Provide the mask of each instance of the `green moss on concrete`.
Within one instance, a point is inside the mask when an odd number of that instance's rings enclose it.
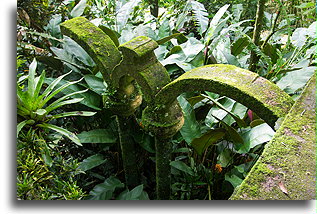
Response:
[[[157,43],[149,38],[144,36],[141,36],[134,39],[119,46],[119,50],[123,53],[123,60],[121,64],[117,66],[111,76],[112,83],[115,87],[119,87],[119,81],[123,76],[128,75],[134,78],[140,86],[145,100],[149,103],[151,102],[157,92],[164,86],[170,82],[169,76],[166,70],[162,64],[158,61],[154,53],[154,49],[158,47]]]
[[[285,116],[290,109],[293,103],[293,101],[290,96],[280,89],[274,84],[252,72],[230,65],[208,65],[194,69],[182,75],[178,78],[164,87],[162,89],[155,97],[155,102],[169,106],[181,93],[195,91],[209,91],[230,97],[250,108],[255,112],[271,126],[274,127],[275,121],[279,118]]]
[[[129,52],[130,57],[141,58],[143,57],[158,47],[158,44],[154,41],[152,40],[148,37],[143,36],[139,36],[121,45],[119,49],[123,52]]]
[[[99,69],[102,73],[105,81],[109,83],[110,78],[110,74],[113,70],[121,61],[122,56],[118,49],[109,36],[100,29],[83,17],[77,17],[64,22],[61,25],[61,30],[63,34],[68,36],[77,42],[79,45],[83,47],[86,52],[91,56],[98,66]]]
[[[316,161],[315,157],[316,145],[315,137],[316,123],[316,116],[315,111],[316,107],[315,100],[315,76],[313,76],[305,88],[301,96],[296,102],[271,141],[267,145],[260,158],[241,185],[236,189],[235,193],[231,196],[230,200],[268,200],[272,199],[277,200],[307,200],[316,199]],[[280,187],[281,183],[286,188],[287,194],[283,193],[283,189]]]

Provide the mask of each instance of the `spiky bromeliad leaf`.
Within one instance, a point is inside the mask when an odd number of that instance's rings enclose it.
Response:
[[[65,129],[55,125],[46,123],[44,123],[36,125],[39,127],[50,129],[59,133],[65,136],[75,143],[76,144],[80,146],[82,146],[82,144],[80,142],[79,138],[73,133]]]
[[[203,4],[200,3],[196,1],[191,1],[192,11],[193,9],[195,19],[198,26],[198,30],[201,36],[207,29],[209,20],[208,18],[208,14]]]

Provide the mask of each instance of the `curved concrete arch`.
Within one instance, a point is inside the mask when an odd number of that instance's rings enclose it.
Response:
[[[105,82],[109,83],[110,79],[110,75],[114,69],[122,60],[122,55],[114,43],[109,36],[84,17],[77,17],[72,19],[71,19],[64,22],[60,25],[62,33],[70,37],[78,43],[93,59],[97,65],[99,70],[103,75]]]
[[[157,94],[154,99],[155,103],[161,106],[167,107],[172,104],[175,99],[181,94],[185,92],[202,91],[208,91],[220,94],[231,98],[237,101],[251,109],[272,127],[274,127],[275,122],[278,118],[283,117],[288,113],[294,102],[291,97],[279,88],[275,84],[253,72],[230,65],[223,65],[217,64],[215,65],[209,65],[197,68],[187,72],[162,88]]]

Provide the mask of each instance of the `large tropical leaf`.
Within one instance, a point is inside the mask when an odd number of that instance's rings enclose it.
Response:
[[[217,13],[215,14],[210,23],[205,37],[206,44],[209,44],[210,41],[213,36],[216,29],[216,28],[220,22],[221,19],[229,7],[231,5],[227,4],[225,5],[219,9]]]
[[[280,88],[289,94],[293,94],[297,91],[304,87],[307,82],[314,73],[316,69],[315,65],[310,67],[307,67],[297,70],[289,72],[278,81],[277,84]]]
[[[104,181],[104,182],[95,186],[92,191],[90,191],[89,195],[91,196],[90,200],[108,200],[112,198],[113,196],[114,191],[117,189],[123,188],[124,186],[124,185],[121,181],[116,178],[112,176],[108,178]]]
[[[201,129],[199,124],[196,119],[194,110],[192,106],[189,103],[183,96],[179,96],[177,99],[183,111],[185,120],[184,124],[181,129],[180,132],[186,142],[189,144],[193,141],[192,140],[201,136]]]
[[[118,10],[116,18],[117,29],[117,33],[118,31],[120,33],[126,24],[132,11],[133,11],[134,7],[138,5],[141,1],[142,0],[131,0],[125,4]]]
[[[192,11],[193,9],[195,19],[198,26],[198,31],[200,34],[201,36],[207,29],[209,20],[208,18],[208,14],[203,4],[196,1],[191,1]]]
[[[106,162],[107,160],[108,159],[104,159],[103,155],[99,154],[94,154],[96,155],[93,155],[85,159],[79,164],[78,168],[83,171],[86,171],[98,166]]]
[[[123,192],[118,196],[117,200],[149,200],[149,196],[148,195],[143,189],[143,184],[142,184],[140,185],[139,185],[130,191],[127,191],[129,190]]]
[[[190,167],[183,162],[181,161],[171,161],[170,165],[175,168],[183,172],[185,172],[185,173],[193,176],[194,174],[194,172],[191,167]]]
[[[222,138],[225,136],[226,130],[224,129],[213,129],[205,133],[200,137],[193,140],[190,145],[193,147],[198,154],[198,155],[202,155],[203,153],[208,147],[217,142]]]
[[[86,131],[85,131],[77,135],[81,142],[82,143],[115,143],[117,139],[117,137],[118,136],[114,135],[113,131],[106,129],[94,129],[96,130]]]
[[[73,18],[76,17],[81,16],[83,13],[87,5],[87,1],[85,0],[81,0],[72,10],[70,14],[72,18],[73,16]]]

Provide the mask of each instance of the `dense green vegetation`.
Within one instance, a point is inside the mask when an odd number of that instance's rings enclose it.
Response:
[[[155,139],[152,134],[144,131],[140,113],[147,106],[144,102],[129,119],[126,126],[120,128],[119,118],[109,108],[105,103],[106,97],[113,96],[114,92],[107,84],[90,55],[72,39],[61,34],[60,23],[75,17],[84,16],[110,36],[116,47],[138,36],[146,36],[158,42],[159,46],[155,51],[156,56],[168,72],[172,80],[191,69],[210,64],[229,64],[253,71],[275,83],[296,100],[306,83],[315,71],[316,40],[315,3],[307,0],[282,1],[228,0],[224,1],[136,0],[33,0],[23,1],[18,0],[17,21],[17,171],[17,198],[24,200],[104,200],[108,199],[127,200],[156,199],[155,156]],[[185,123],[181,129],[171,140],[171,199],[177,200],[200,199],[198,200],[228,199],[234,190],[243,180],[260,155],[265,145],[273,136],[275,131],[251,110],[234,100],[212,92],[198,91],[193,93],[185,93],[177,98],[185,117]],[[139,176],[139,184],[132,186],[127,184],[119,142],[122,138],[124,128],[125,138],[135,144],[134,148],[137,158],[134,162]],[[257,5],[265,4],[262,19],[257,19],[261,30],[254,30],[257,14]]]

